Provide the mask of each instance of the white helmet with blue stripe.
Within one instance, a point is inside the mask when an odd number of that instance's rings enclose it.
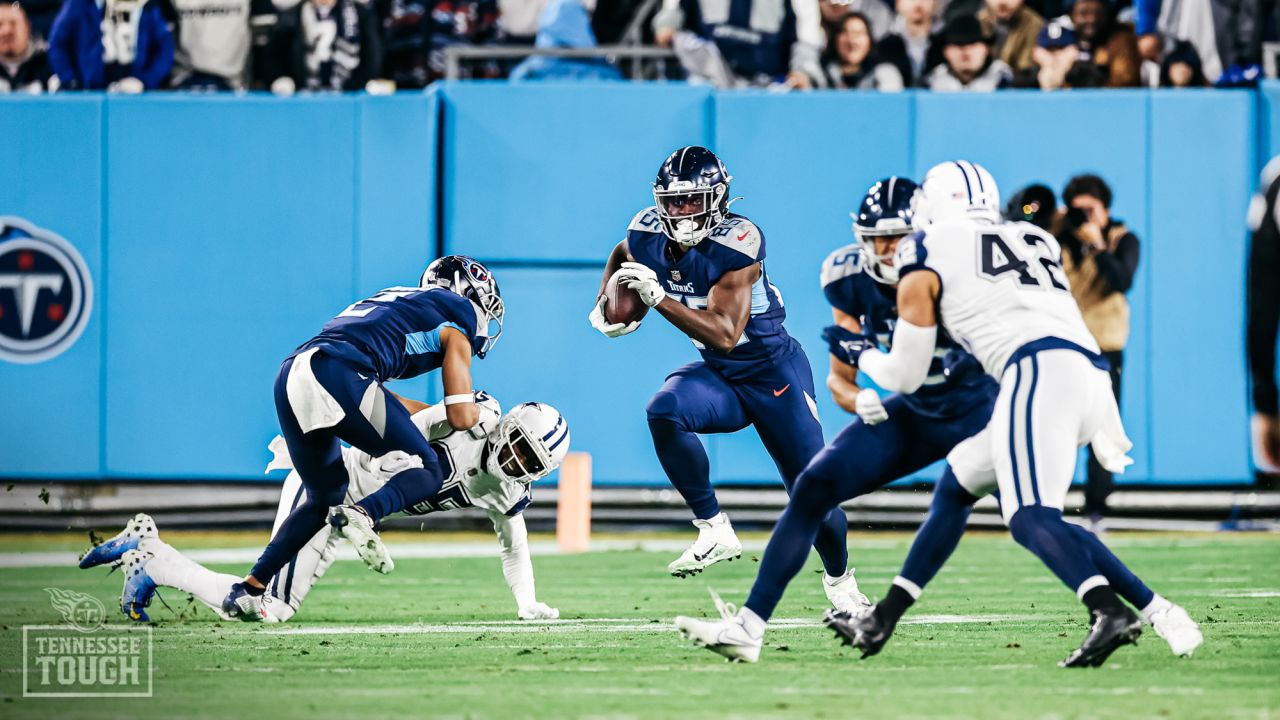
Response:
[[[485,468],[488,473],[500,479],[524,483],[529,483],[545,477],[561,465],[569,449],[570,435],[566,420],[556,409],[543,403],[527,402],[513,407],[489,434]]]
[[[913,222],[918,229],[942,222],[966,220],[980,220],[995,223],[999,222],[1001,209],[999,189],[992,175],[982,166],[963,160],[940,163],[928,171],[915,200]]]

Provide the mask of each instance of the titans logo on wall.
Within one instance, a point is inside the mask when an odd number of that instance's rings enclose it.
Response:
[[[0,360],[18,363],[37,363],[56,357],[76,342],[87,324],[91,313],[93,297],[92,281],[85,262],[77,250],[63,238],[17,217],[0,216]]]

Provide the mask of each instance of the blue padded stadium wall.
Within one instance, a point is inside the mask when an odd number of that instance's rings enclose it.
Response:
[[[519,85],[465,82],[392,97],[69,96],[0,99],[0,129],[13,141],[0,148],[0,160],[19,181],[0,185],[0,215],[18,215],[64,236],[84,254],[96,285],[95,312],[83,337],[67,353],[39,365],[0,364],[0,477],[259,479],[276,422],[269,389],[280,360],[345,305],[385,285],[410,284],[438,248],[492,261],[509,307],[505,335],[493,354],[475,367],[476,382],[509,404],[535,398],[553,403],[569,417],[576,449],[591,451],[599,483],[662,483],[645,426],[644,404],[668,371],[697,357],[687,338],[657,318],[628,339],[606,341],[585,323],[601,263],[636,211],[651,202],[648,186],[663,154],[683,144],[705,143],[721,154],[734,176],[735,210],[751,216],[766,232],[769,274],[785,296],[789,329],[809,350],[821,391],[827,361],[816,335],[830,317],[818,287],[818,267],[827,252],[850,241],[848,215],[868,183],[890,172],[918,175],[937,161],[962,156],[987,165],[1008,193],[1037,179],[1058,188],[1074,173],[1097,170],[1115,188],[1114,214],[1128,223],[1143,241],[1122,407],[1138,461],[1123,483],[1229,483],[1249,481],[1243,322],[1244,216],[1260,162],[1280,150],[1280,83],[1257,91],[1005,93],[995,95],[718,93],[675,84]],[[773,465],[750,430],[708,441],[716,481],[777,483]],[[828,439],[849,419],[820,392],[820,408]],[[397,390],[420,397],[438,397],[435,377],[397,384]],[[1191,393],[1209,393],[1208,417],[1181,410]]]

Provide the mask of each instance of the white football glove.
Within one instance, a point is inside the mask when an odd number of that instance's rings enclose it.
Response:
[[[884,422],[889,416],[876,390],[869,388],[860,390],[855,399],[855,409],[858,416],[863,420],[864,424],[871,426]]]
[[[558,619],[560,614],[558,609],[549,606],[544,603],[536,601],[526,606],[522,607],[518,610],[518,618],[521,620],[549,620]]]
[[[636,292],[644,303],[651,308],[658,304],[665,296],[665,292],[655,272],[650,268],[642,264],[633,262],[624,262],[615,275],[621,284]]]
[[[484,439],[496,427],[502,416],[501,407],[497,400],[483,390],[478,390],[473,393],[479,412],[479,420],[467,431],[473,439]]]
[[[602,295],[589,315],[589,320],[593,328],[610,338],[617,338],[635,331],[641,323],[637,321],[628,324],[618,323],[609,323],[605,317],[603,310],[606,298]]]

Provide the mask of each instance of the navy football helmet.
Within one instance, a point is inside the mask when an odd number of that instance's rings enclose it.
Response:
[[[498,286],[492,274],[484,265],[469,257],[461,255],[449,255],[433,261],[423,273],[419,287],[443,287],[470,300],[476,307],[481,320],[476,336],[484,341],[475,354],[483,359],[497,341],[501,334],[505,310]]]
[[[899,176],[890,176],[875,183],[868,190],[857,212],[850,215],[853,219],[852,231],[863,251],[869,274],[877,281],[887,284],[895,284],[898,279],[897,269],[885,262],[893,259],[892,251],[882,256],[877,254],[873,239],[896,236],[902,236],[912,231],[913,211],[912,202],[919,186],[913,181]]]
[[[653,195],[664,234],[684,247],[694,247],[727,217],[729,202],[729,184],[732,178],[718,157],[708,149],[698,146],[687,146],[672,153],[660,166],[653,188]]]

